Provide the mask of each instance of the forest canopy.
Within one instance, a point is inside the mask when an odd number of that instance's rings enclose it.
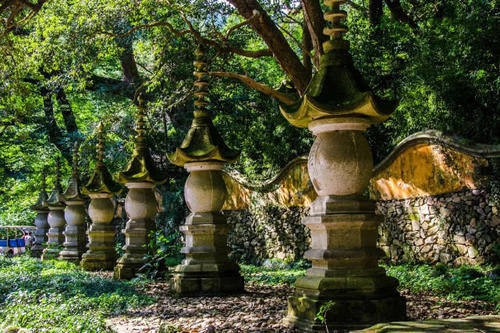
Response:
[[[107,142],[105,161],[113,173],[124,167],[132,148],[136,97],[140,94],[144,97],[148,114],[148,139],[154,158],[161,167],[169,170],[171,181],[161,189],[166,192],[179,192],[183,185],[184,171],[168,164],[165,156],[181,143],[192,118],[193,69],[194,51],[198,44],[203,44],[208,52],[211,81],[210,100],[215,124],[229,146],[242,150],[241,159],[233,167],[254,180],[268,178],[293,158],[308,153],[312,140],[310,132],[290,126],[279,113],[278,103],[289,104],[302,95],[318,65],[325,22],[322,15],[323,3],[317,0],[3,0],[0,8],[0,224],[30,224],[33,216],[29,209],[40,189],[40,175],[43,168],[48,170],[50,187],[54,179],[55,156],[61,154],[65,160],[63,174],[69,175],[72,148],[74,141],[82,142],[80,168],[85,180],[95,161],[96,124],[101,120],[106,128]],[[368,134],[377,160],[382,159],[394,145],[410,134],[427,129],[434,129],[475,142],[496,143],[500,142],[500,75],[500,7],[496,0],[349,0],[343,7],[348,13],[348,35],[355,64],[376,94],[383,98],[400,101],[397,110],[389,120],[370,129]]]

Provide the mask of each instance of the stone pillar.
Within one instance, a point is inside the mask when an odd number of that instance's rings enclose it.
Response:
[[[292,125],[310,129],[316,138],[309,155],[308,166],[311,181],[319,196],[311,205],[309,214],[302,222],[311,230],[311,249],[305,253],[305,257],[312,261],[312,268],[295,283],[295,295],[289,298],[287,321],[301,332],[326,332],[325,324],[315,318],[322,306],[328,304],[326,315],[326,325],[329,331],[364,328],[379,322],[399,320],[405,317],[405,300],[396,292],[397,281],[387,276],[382,268],[378,267],[378,260],[384,253],[376,247],[377,229],[381,217],[375,215],[375,204],[364,196],[373,166],[371,150],[363,133],[370,125],[386,120],[396,108],[397,103],[381,100],[374,95],[355,68],[349,50],[349,42],[342,38],[347,29],[342,22],[348,14],[339,7],[347,0],[324,0],[325,6],[330,7],[324,18],[330,22],[323,31],[331,38],[323,44],[324,53],[320,58],[320,67],[313,77],[301,100],[295,106],[280,105],[281,112]]]
[[[295,282],[296,294],[289,298],[288,320],[302,331],[324,331],[325,326],[315,318],[321,307],[328,302],[334,302],[327,314],[327,323],[329,328],[346,330],[365,327],[375,323],[395,319],[402,319],[405,315],[405,300],[396,292],[397,280],[387,277],[384,270],[378,266],[378,261],[384,254],[376,245],[378,225],[383,217],[375,215],[375,203],[363,197],[369,181],[373,164],[371,150],[362,133],[368,125],[358,119],[345,119],[341,122],[325,119],[311,122],[309,126],[316,138],[309,155],[308,167],[311,180],[319,196],[311,205],[309,216],[305,217],[303,222],[311,231],[311,249],[305,253],[305,258],[312,260],[312,268],[307,271],[306,275]]]
[[[114,216],[115,204],[112,193],[89,193],[91,200],[88,212],[92,222],[88,232],[89,241],[88,250],[82,257],[81,266],[85,271],[113,270],[117,257],[114,238],[116,233],[115,228],[111,223]]]
[[[34,244],[33,245],[31,251],[32,256],[35,257],[40,258],[44,249],[44,244],[46,244],[48,240],[47,234],[49,229],[48,219],[48,215],[49,211],[48,208],[45,210],[36,210],[37,215],[35,218],[35,225],[36,227]]]
[[[133,154],[125,170],[121,172],[118,177],[118,181],[126,185],[129,190],[125,202],[125,209],[129,218],[124,231],[126,244],[123,248],[125,253],[117,262],[114,272],[114,279],[129,279],[134,277],[139,270],[147,261],[147,255],[150,250],[149,245],[155,235],[155,223],[154,219],[158,211],[158,204],[154,192],[155,184],[161,184],[167,180],[166,174],[156,168],[146,143],[145,132],[145,110],[141,104],[141,99],[139,96],[139,111],[137,115],[135,146]]]
[[[48,206],[49,210],[48,217],[48,223],[50,227],[47,235],[48,239],[47,246],[44,250],[42,256],[42,260],[52,259],[56,259],[61,251],[64,240],[63,232],[65,228],[66,222],[64,216],[65,205],[63,199],[60,181],[60,161],[57,157],[56,182],[54,188],[48,200]]]
[[[185,235],[185,245],[181,250],[186,256],[181,265],[176,267],[172,279],[173,288],[179,295],[194,295],[243,292],[244,283],[239,271],[239,266],[228,258],[229,250],[227,243],[227,236],[229,228],[221,211],[227,192],[221,171],[224,164],[215,162],[185,163],[185,167],[190,173],[185,185],[185,199],[191,213],[187,218],[185,223],[180,229]]]
[[[125,183],[129,191],[125,200],[125,209],[129,219],[123,232],[125,236],[125,245],[122,249],[126,252],[118,261],[114,273],[114,278],[119,279],[131,279],[146,262],[146,257],[150,250],[148,246],[151,234],[155,232],[156,228],[154,219],[157,213],[158,209],[154,191],[154,184],[146,182],[140,182],[136,183]]]
[[[38,201],[31,207],[37,214],[35,218],[35,224],[36,228],[33,243],[31,250],[31,255],[38,258],[41,257],[44,247],[48,240],[47,233],[49,229],[49,225],[47,220],[49,211],[47,201],[46,187],[45,170],[42,173],[42,189],[39,195]]]
[[[120,185],[114,182],[103,161],[104,157],[104,128],[101,122],[98,127],[97,161],[94,171],[87,184],[82,189],[82,193],[88,195],[91,199],[88,211],[89,216],[92,222],[88,232],[89,243],[87,252],[83,254],[80,264],[83,269],[87,271],[112,270],[115,265],[117,257],[114,238],[116,233],[114,227],[111,223],[113,219],[116,205],[113,199],[113,195],[121,190]]]
[[[237,161],[240,152],[227,147],[212,122],[211,113],[207,107],[208,83],[207,64],[204,58],[204,51],[200,45],[196,51],[195,71],[196,83],[194,119],[183,143],[174,153],[168,156],[171,163],[186,168],[190,174],[185,185],[185,200],[191,212],[181,230],[185,235],[185,245],[181,250],[186,256],[182,264],[175,268],[172,279],[172,287],[179,295],[199,295],[206,294],[211,295],[242,292],[244,288],[243,280],[239,272],[239,266],[228,258],[229,250],[227,243],[228,226],[225,218],[220,212],[224,203],[227,193],[221,170],[225,164]]]
[[[65,238],[64,247],[60,254],[59,259],[79,264],[83,253],[85,253],[87,245],[87,238],[85,220],[86,214],[85,209],[86,197],[81,194],[80,189],[80,181],[78,173],[78,169],[79,153],[78,155],[79,144],[75,143],[73,158],[73,162],[72,175],[67,189],[63,195],[65,200],[66,206],[64,215],[67,225],[64,234]]]
[[[59,259],[68,261],[79,264],[83,253],[85,253],[87,245],[87,238],[85,220],[86,215],[85,208],[85,201],[66,201],[66,207],[64,211],[64,217],[67,224],[64,232],[65,240],[63,244],[64,247],[60,254]]]

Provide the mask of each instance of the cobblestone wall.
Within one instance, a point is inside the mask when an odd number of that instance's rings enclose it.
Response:
[[[379,245],[393,262],[440,262],[451,264],[497,262],[500,249],[500,223],[499,208],[500,194],[493,194],[488,191],[498,192],[498,175],[500,167],[500,145],[485,145],[463,144],[461,140],[444,136],[438,132],[430,131],[415,134],[405,139],[380,163],[374,168],[369,190],[371,199],[377,200],[379,213],[386,217],[379,229]],[[234,255],[239,259],[252,262],[270,258],[293,260],[300,259],[309,246],[309,234],[301,223],[301,218],[308,210],[309,204],[317,197],[308,176],[306,158],[302,157],[289,163],[277,176],[261,184],[251,184],[245,181],[244,177],[229,173],[224,175],[229,195],[224,208],[230,216],[229,221],[233,229],[229,239]]]
[[[399,263],[406,262],[441,262],[447,264],[479,264],[498,260],[498,250],[500,250],[500,220],[497,203],[490,198],[490,194],[484,189],[466,190],[441,195],[400,200],[379,201],[377,206],[380,213],[386,217],[379,228],[379,245],[393,262]]]
[[[377,201],[378,213],[384,215],[384,221],[379,227],[379,245],[384,251],[391,262],[398,263],[426,262],[427,263],[440,262],[451,265],[493,263],[497,262],[500,248],[500,219],[498,206],[485,189],[466,190],[440,195],[400,200]],[[310,245],[310,233],[301,223],[301,219],[309,209],[302,207],[257,206],[250,209],[226,212],[231,229],[229,241],[234,257],[241,261],[255,263],[270,258],[277,258],[292,261],[299,260]]]
[[[232,256],[241,262],[260,263],[267,258],[276,258],[291,261],[296,261],[302,258],[305,251],[309,248],[310,240],[310,233],[301,223],[301,219],[307,212],[309,208],[299,207],[259,206],[252,206],[250,209],[226,212],[231,229],[228,240],[232,250]]]

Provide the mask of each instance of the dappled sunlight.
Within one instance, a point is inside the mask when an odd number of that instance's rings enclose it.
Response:
[[[472,156],[438,144],[424,143],[408,147],[403,152],[398,152],[390,164],[378,171],[371,180],[371,186],[370,190],[372,198],[386,200],[411,198],[457,191],[465,188],[474,189],[480,187],[483,181],[480,176],[480,168],[488,165],[487,159]]]

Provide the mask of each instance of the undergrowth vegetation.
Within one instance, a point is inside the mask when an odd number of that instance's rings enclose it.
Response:
[[[136,290],[139,282],[123,282],[84,272],[74,265],[69,263],[52,260],[42,262],[36,259],[25,257],[19,257],[11,259],[0,257],[0,332],[9,327],[27,328],[30,332],[107,332],[104,320],[106,316],[120,313],[130,308],[135,308],[149,304],[154,300]]]
[[[408,290],[412,293],[423,293],[443,297],[452,300],[480,300],[495,304],[500,304],[500,269],[489,266],[462,266],[454,268],[439,264],[435,265],[384,265],[388,275],[394,277],[399,280],[400,288]],[[239,265],[246,282],[251,281],[267,285],[288,284],[293,284],[295,280],[305,274],[305,265],[301,264],[285,267],[276,264],[265,266]],[[497,305],[496,309],[500,311],[500,305]]]
[[[115,281],[103,275],[86,273],[73,264],[54,260],[42,262],[28,257],[5,258],[0,256],[0,333],[9,328],[24,328],[31,332],[108,332],[104,320],[113,315],[123,313],[127,310],[141,308],[155,301],[138,290],[141,285],[152,280],[136,279],[130,282]],[[488,266],[479,267],[465,266],[454,268],[440,265],[412,265],[384,266],[388,274],[398,279],[401,288],[415,294],[423,293],[453,300],[480,300],[495,304],[500,303],[500,289],[499,268]],[[245,281],[266,285],[291,285],[300,277],[304,275],[308,264],[304,261],[290,264],[277,260],[268,260],[264,266],[240,265]]]
[[[435,265],[410,265],[384,266],[388,275],[395,277],[399,282],[401,288],[407,289],[413,293],[427,293],[438,296],[443,296],[452,300],[480,300],[490,302],[497,305],[497,310],[500,310],[500,269],[487,266],[462,266],[454,268],[441,264]]]

